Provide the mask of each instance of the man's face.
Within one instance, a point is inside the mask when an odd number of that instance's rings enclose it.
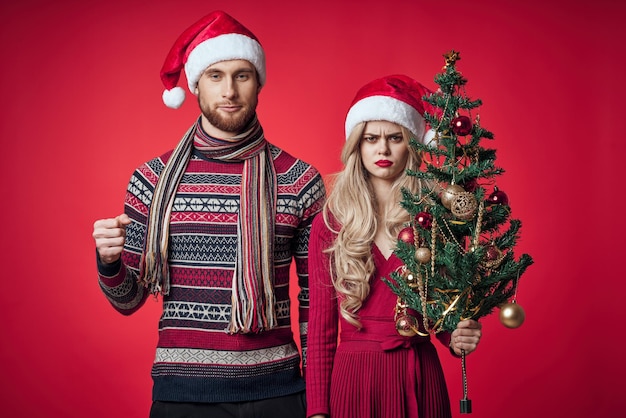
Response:
[[[254,116],[258,100],[258,95],[260,88],[255,67],[249,62],[245,60],[230,60],[216,63],[208,67],[201,76],[198,82],[198,101],[202,114],[202,127],[209,135],[219,138],[229,138],[239,134]]]

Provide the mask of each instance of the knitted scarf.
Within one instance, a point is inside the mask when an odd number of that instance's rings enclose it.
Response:
[[[208,158],[231,162],[244,161],[241,185],[240,206],[237,229],[238,233],[237,256],[232,286],[232,300],[231,319],[228,329],[229,333],[243,333],[258,332],[273,328],[277,325],[273,287],[274,283],[274,223],[276,207],[276,174],[269,146],[265,139],[261,125],[255,116],[241,135],[226,139],[215,139],[204,134],[199,126],[199,121],[190,128],[174,150],[156,184],[146,226],[146,238],[140,266],[139,281],[154,294],[169,294],[170,286],[168,256],[170,219],[176,191],[186,169],[195,145]]]

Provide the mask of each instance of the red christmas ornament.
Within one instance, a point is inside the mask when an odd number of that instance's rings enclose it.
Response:
[[[496,245],[492,244],[485,245],[485,255],[482,261],[483,266],[489,269],[498,268],[504,259],[505,255]]]
[[[418,224],[423,228],[426,229],[430,229],[431,227],[433,218],[431,213],[426,212],[421,212],[416,215],[415,219]]]
[[[490,204],[495,204],[508,205],[509,202],[508,197],[504,192],[495,187],[493,192],[491,193],[487,199],[487,203]]]
[[[413,228],[411,227],[405,227],[399,232],[398,239],[408,244],[414,244],[414,237],[415,239]]]
[[[467,135],[471,132],[472,128],[472,123],[469,117],[465,116],[458,116],[452,120],[451,125],[452,130],[456,135],[463,136]]]
[[[502,253],[495,245],[490,245],[486,247],[485,256],[488,261],[492,261],[496,260],[501,257]]]
[[[463,183],[463,188],[468,192],[469,192],[473,193],[476,189],[478,187],[478,183],[476,179],[469,179],[469,180]]]

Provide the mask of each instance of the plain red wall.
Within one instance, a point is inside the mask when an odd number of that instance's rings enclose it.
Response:
[[[150,370],[156,339],[160,303],[150,302],[132,317],[122,317],[109,306],[97,287],[92,229],[93,220],[119,214],[129,176],[137,165],[174,146],[197,115],[194,99],[175,112],[161,104],[160,66],[174,39],[190,24],[211,10],[221,8],[233,14],[258,36],[266,50],[268,81],[261,94],[259,114],[269,140],[316,165],[324,175],[338,170],[345,112],[356,89],[369,80],[391,73],[406,73],[434,88],[433,78],[443,65],[442,54],[452,48],[462,52],[458,67],[469,80],[467,94],[484,102],[479,111],[483,125],[495,133],[499,165],[508,171],[497,182],[510,198],[514,216],[524,222],[518,251],[531,253],[536,262],[522,278],[517,299],[528,315],[523,327],[513,330],[502,327],[495,314],[484,319],[484,337],[479,350],[468,358],[469,393],[476,417],[614,417],[626,410],[623,389],[626,372],[622,351],[623,299],[624,198],[620,184],[624,158],[624,51],[622,39],[626,7],[619,1],[370,1],[239,1],[23,0],[0,5],[0,139],[1,218],[0,343],[0,415],[7,417],[148,417],[151,388]],[[460,363],[441,350],[455,416],[462,393]]]

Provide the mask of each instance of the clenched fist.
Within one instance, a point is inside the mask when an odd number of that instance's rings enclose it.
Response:
[[[124,246],[126,234],[126,226],[132,222],[126,214],[122,214],[114,218],[97,220],[94,224],[93,236],[101,262],[108,264],[116,262],[120,257]]]

